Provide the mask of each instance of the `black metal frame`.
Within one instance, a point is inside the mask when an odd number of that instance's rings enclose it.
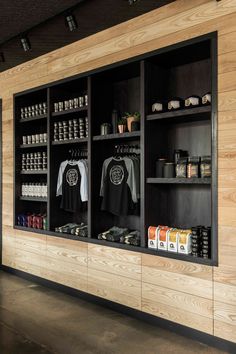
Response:
[[[2,265],[1,268],[4,271],[9,273],[20,277],[29,281],[33,282],[57,291],[60,291],[68,295],[76,297],[95,304],[101,306],[108,308],[114,311],[119,312],[126,315],[134,318],[141,321],[144,321],[150,324],[178,334],[184,337],[190,338],[201,342],[213,347],[226,351],[233,354],[236,352],[236,344],[232,342],[214,336],[171,321],[157,317],[129,307],[84,292],[40,277]]]

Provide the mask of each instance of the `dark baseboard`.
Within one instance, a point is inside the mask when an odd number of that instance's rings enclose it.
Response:
[[[208,345],[225,351],[232,354],[236,353],[236,344],[232,342],[225,340],[185,326],[163,319],[157,317],[143,312],[138,310],[133,309],[123,305],[118,304],[114,302],[100,298],[96,296],[65,286],[55,282],[47,280],[43,278],[12,268],[2,265],[0,270],[7,272],[25,279],[47,287],[57,291],[60,291],[69,295],[80,298],[82,299],[113,310],[124,314],[148,323],[159,327],[165,329],[169,330],[185,337],[193,339]]]

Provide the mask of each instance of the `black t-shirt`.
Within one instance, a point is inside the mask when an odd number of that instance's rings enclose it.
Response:
[[[104,190],[103,193],[103,197],[101,209],[108,211],[115,215],[129,215],[130,210],[134,208],[134,204],[132,201],[132,197],[130,189],[127,182],[128,178],[128,172],[124,160],[120,160],[112,159],[109,163],[106,170],[106,174],[103,182],[103,186]]]
[[[73,165],[67,164],[64,171],[63,175],[62,188],[62,196],[61,203],[60,207],[65,210],[71,212],[75,212],[81,210],[82,206],[82,204],[80,192],[81,176],[78,165]]]

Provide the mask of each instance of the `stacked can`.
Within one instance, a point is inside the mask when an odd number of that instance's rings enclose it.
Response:
[[[202,257],[205,258],[210,258],[211,256],[211,227],[204,227],[201,229],[202,239]]]
[[[46,143],[47,141],[47,133],[42,133],[38,134],[30,135],[26,136],[22,136],[22,141],[23,145],[31,144]]]
[[[47,196],[47,184],[45,183],[22,183],[21,188],[21,195],[24,197],[41,197],[46,198]]]
[[[88,106],[88,96],[86,93],[85,95],[69,99],[64,101],[56,102],[54,104],[54,112],[60,112],[69,110],[74,109],[81,108],[85,106]]]
[[[75,119],[67,121],[57,122],[54,123],[54,141],[72,140],[81,138],[88,137],[88,121],[87,116],[84,120],[84,118]]]
[[[40,214],[28,213],[26,214],[19,214],[17,217],[17,222],[18,226],[28,227],[31,228],[47,230],[47,218],[46,214]]]
[[[46,170],[47,168],[47,157],[46,152],[35,152],[37,153],[32,153],[22,154],[22,167],[21,165],[22,171],[43,170]]]
[[[202,255],[202,234],[201,232],[202,226],[191,227],[192,239],[192,255],[196,257],[201,257]]]
[[[47,103],[45,102],[37,104],[30,106],[21,108],[20,112],[21,114],[21,119],[27,119],[33,117],[35,117],[46,114],[47,112]]]
[[[88,137],[89,133],[88,132],[88,117],[85,117],[85,137]]]
[[[211,227],[198,226],[192,228],[192,255],[197,257],[210,258],[211,256]]]

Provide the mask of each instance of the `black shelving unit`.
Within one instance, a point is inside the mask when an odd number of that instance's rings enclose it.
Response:
[[[43,87],[16,94],[14,98],[15,106],[15,203],[14,224],[17,229],[88,242],[134,251],[209,265],[217,265],[218,254],[217,247],[218,240],[217,219],[217,97],[216,34],[213,33],[123,62],[101,69],[56,82]],[[137,215],[117,216],[101,210],[101,199],[99,195],[103,161],[114,154],[114,146],[119,145],[140,145],[140,209]],[[187,228],[198,225],[212,226],[212,251],[210,260],[176,253],[147,249],[148,227],[162,224],[172,227]],[[56,197],[57,177],[60,163],[68,158],[68,154],[72,149],[87,150],[88,154],[89,186],[89,198],[87,207],[82,213],[67,213],[60,208],[60,198]],[[212,155],[212,178],[155,178],[155,163],[160,156],[172,161],[174,149],[188,150],[191,156]],[[210,91],[213,97],[210,105],[152,114],[152,104],[160,100],[164,102],[173,97],[185,98],[191,95],[203,95]],[[141,112],[140,130],[118,134],[117,127],[113,127],[112,134],[100,135],[100,126],[104,123],[112,123],[112,110],[123,112]],[[58,141],[54,141],[54,123],[88,117],[89,133],[88,138]],[[105,241],[96,239],[99,234],[114,225],[140,231],[141,237],[140,247]],[[47,171],[21,171],[21,153],[35,151],[36,147],[40,151],[47,151],[48,163]],[[39,230],[25,228],[17,225],[17,215],[30,210],[35,213],[47,213],[48,221],[48,230]],[[48,198],[21,198],[21,184],[23,182],[48,182]],[[81,238],[55,232],[55,228],[69,222],[84,222],[88,224],[88,238]],[[54,113],[54,103],[66,100],[88,94],[88,106]],[[20,108],[38,103],[47,100],[48,110],[47,115],[21,120],[20,115]],[[47,132],[48,139],[46,144],[21,145],[23,135],[38,133]]]

